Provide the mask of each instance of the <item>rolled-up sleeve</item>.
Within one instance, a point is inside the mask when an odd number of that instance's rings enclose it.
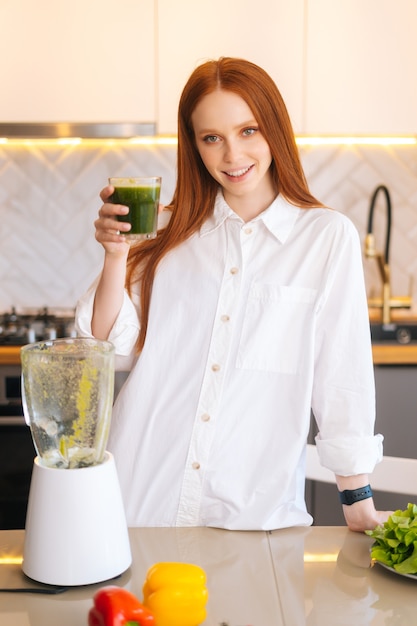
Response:
[[[133,361],[135,357],[135,347],[139,332],[140,327],[137,310],[133,302],[125,290],[122,306],[113,326],[109,334],[108,339],[115,347],[117,369],[130,369],[130,365]],[[77,335],[81,337],[93,337],[91,326],[95,294],[99,279],[98,277],[83,296],[79,300],[76,308],[75,323]]]
[[[316,438],[317,448],[322,465],[339,475],[346,476],[372,472],[376,464],[381,461],[383,452],[383,435],[374,435],[375,415],[375,388],[368,312],[359,239],[356,229],[350,222],[345,222],[341,237],[336,239],[324,296],[317,314],[315,368],[312,405],[319,432]]]
[[[342,476],[346,476],[362,474],[372,474],[376,464],[382,460],[383,448],[383,438],[381,434],[367,437],[352,437],[346,440],[341,438],[333,440],[325,440],[321,441],[319,437],[316,438],[316,444],[321,464],[331,470],[336,474]]]

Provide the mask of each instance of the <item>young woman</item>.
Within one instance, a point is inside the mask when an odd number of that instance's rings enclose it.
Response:
[[[374,435],[374,387],[369,325],[358,234],[348,218],[323,206],[308,191],[286,108],[275,83],[260,67],[241,59],[225,58],[198,66],[186,84],[179,103],[177,185],[169,209],[169,221],[155,239],[130,247],[123,236],[131,226],[116,220],[116,214],[127,214],[127,208],[107,202],[114,189],[108,186],[100,193],[103,203],[96,223],[96,238],[105,249],[103,272],[77,306],[78,333],[112,341],[118,354],[131,364],[131,373],[116,401],[108,449],[115,455],[129,526],[212,526],[233,529],[271,529],[312,523],[304,502],[306,442],[312,409],[320,431],[316,441],[322,463],[336,473],[339,490],[346,491],[343,507],[348,526],[356,531],[373,528],[390,514],[376,511],[366,477],[382,456],[382,435]]]

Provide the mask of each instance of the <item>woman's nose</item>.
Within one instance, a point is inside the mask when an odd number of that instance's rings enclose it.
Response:
[[[236,142],[234,141],[226,141],[225,143],[224,156],[225,161],[229,162],[233,162],[236,158],[239,153],[239,148]]]

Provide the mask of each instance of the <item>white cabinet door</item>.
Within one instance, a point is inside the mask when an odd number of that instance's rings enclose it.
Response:
[[[313,133],[376,134],[417,133],[417,84],[415,68],[417,56],[416,26],[417,22],[417,1],[409,0],[308,0],[306,47],[306,132]]]
[[[283,96],[289,111],[295,130],[299,132],[302,128],[303,108],[302,94],[303,84],[303,22],[304,0],[250,0],[176,0],[158,0],[158,29],[159,49],[158,72],[158,111],[159,133],[177,133],[177,107],[182,88],[194,68],[203,61],[222,56],[237,56],[245,58],[263,67],[274,79]]]
[[[0,2],[1,35],[0,40],[0,76],[1,86],[0,118],[2,122],[52,122],[59,121],[82,122],[151,122],[156,120],[155,93],[155,19],[154,0],[22,0],[14,1]]]

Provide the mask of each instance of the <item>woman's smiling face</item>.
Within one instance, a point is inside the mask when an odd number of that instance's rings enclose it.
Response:
[[[248,201],[257,206],[256,215],[266,208],[276,196],[270,171],[272,157],[268,143],[259,130],[257,122],[247,103],[238,95],[233,92],[219,89],[203,97],[196,107],[192,115],[192,121],[197,148],[204,164],[211,176],[221,185],[225,199],[234,211],[240,214],[239,208]]]

